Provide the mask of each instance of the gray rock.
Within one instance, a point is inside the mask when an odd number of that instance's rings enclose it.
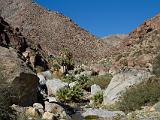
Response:
[[[46,80],[44,76],[40,73],[38,73],[37,76],[39,79],[40,86],[41,85],[45,85],[46,84]]]
[[[56,98],[54,97],[48,97],[46,98],[50,101],[48,102],[57,102]]]
[[[39,109],[43,109],[43,108],[42,104],[38,103],[34,103],[33,106],[33,108]]]
[[[93,96],[97,94],[98,93],[102,93],[101,87],[98,85],[95,84],[91,86],[91,96]]]
[[[119,98],[122,94],[123,93],[127,90],[125,89],[129,89],[129,87],[138,85],[139,84],[143,82],[144,81],[148,81],[151,76],[152,75],[148,72],[144,70],[130,69],[131,70],[127,70],[117,74],[113,76],[113,77],[110,83],[106,89],[104,93],[104,104],[106,105],[111,104],[115,104],[115,102],[119,100]]]
[[[45,79],[49,80],[53,78],[53,76],[50,70],[42,72],[41,71],[42,75],[46,78]]]
[[[48,69],[48,71],[37,73],[37,77],[39,78],[39,82],[41,85],[45,85],[47,80],[49,80],[53,78],[52,74]]]
[[[47,80],[46,85],[48,90],[48,94],[49,96],[52,95],[56,95],[57,91],[58,91],[63,88],[68,87],[68,83],[66,83],[58,79],[53,79],[51,80]]]
[[[116,117],[116,116],[119,117],[117,116],[122,116],[122,117],[126,115],[121,111],[111,111],[100,109],[95,109],[89,108],[91,109],[86,109],[88,110],[81,115],[85,118],[89,117],[93,117],[98,119],[99,118],[108,119],[112,119]]]

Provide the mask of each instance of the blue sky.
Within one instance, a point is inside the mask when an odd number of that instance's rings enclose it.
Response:
[[[98,37],[101,37],[106,36],[112,34],[121,34],[130,32],[134,29],[139,25],[144,22],[144,20],[151,18],[159,12],[160,12],[160,0],[35,0],[36,2],[42,6],[51,10],[54,10],[64,14],[64,15],[69,17],[76,23],[81,27],[85,29]]]

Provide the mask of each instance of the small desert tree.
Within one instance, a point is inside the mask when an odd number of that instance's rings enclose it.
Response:
[[[63,65],[63,69],[64,73],[67,73],[69,69],[70,70],[74,68],[73,57],[72,53],[67,49],[63,48],[65,49],[60,50],[60,56],[58,62],[62,67]]]

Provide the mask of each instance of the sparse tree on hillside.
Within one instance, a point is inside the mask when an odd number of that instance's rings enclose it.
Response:
[[[58,62],[59,62],[59,63],[63,68],[64,73],[66,74],[68,71],[69,70],[73,69],[74,67],[73,60],[73,56],[71,52],[67,49],[62,49],[60,52],[60,58]]]

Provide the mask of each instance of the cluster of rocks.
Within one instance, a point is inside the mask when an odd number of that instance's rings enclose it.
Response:
[[[22,107],[17,105],[12,105],[12,107],[15,111],[16,109],[16,111],[19,116],[21,115],[25,116],[29,119],[31,120],[39,117],[40,118],[47,120],[69,120],[71,119],[70,116],[68,116],[65,110],[62,106],[57,103],[52,102],[52,103],[46,101],[44,104],[45,105],[43,105],[39,103],[34,103],[33,106],[26,107]]]
[[[3,16],[14,25],[20,27],[13,28],[0,16],[0,87],[5,85],[5,86],[13,89],[18,98],[12,100],[15,105],[11,105],[18,113],[25,114],[30,120],[40,116],[42,119],[53,120],[57,119],[60,120],[68,120],[72,119],[79,120],[91,118],[96,119],[128,119],[136,117],[139,120],[144,120],[157,119],[160,115],[160,108],[158,103],[150,107],[145,107],[141,110],[137,110],[126,115],[121,111],[113,111],[102,109],[105,106],[116,106],[116,104],[124,94],[134,86],[137,86],[144,82],[147,82],[152,76],[154,58],[159,54],[160,38],[160,14],[150,20],[147,21],[128,35],[117,35],[106,38],[111,40],[105,44],[101,41],[97,41],[95,37],[90,34],[86,31],[80,28],[68,18],[58,13],[45,10],[41,8],[30,0],[0,0],[0,10],[2,10],[2,16]],[[107,74],[112,74],[113,76],[108,86],[103,90],[100,86],[95,84],[90,87],[91,91],[84,93],[87,100],[90,100],[90,103],[82,103],[87,106],[78,106],[79,110],[71,107],[63,103],[58,102],[56,95],[59,90],[65,88],[71,88],[79,84],[77,81],[69,83],[65,82],[60,79],[55,78],[54,74],[48,69],[47,60],[43,57],[46,55],[56,55],[61,48],[69,48],[73,55],[74,59],[77,63],[83,61],[92,63],[91,62],[98,59],[102,59],[102,60],[95,64],[91,64],[89,66],[82,65],[83,68],[76,68],[72,71],[68,71],[68,75],[73,75],[77,80],[82,76],[91,76],[95,75],[99,76]],[[98,93],[103,93],[103,107],[93,108],[91,105],[95,103],[90,99]],[[119,40],[115,44],[111,38]],[[63,66],[61,66],[61,72],[65,73]],[[103,59],[102,56],[107,58]]]

